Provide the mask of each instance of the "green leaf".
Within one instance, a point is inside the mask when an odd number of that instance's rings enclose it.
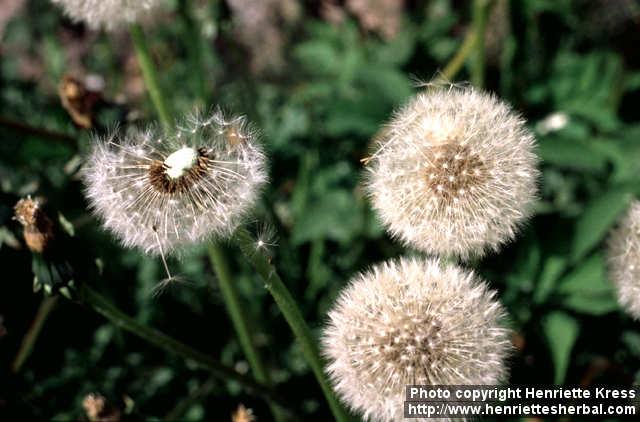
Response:
[[[541,273],[537,281],[534,293],[534,301],[537,303],[543,303],[554,289],[556,282],[558,278],[566,267],[568,261],[563,257],[554,255],[548,257],[544,262]]]
[[[313,201],[306,207],[305,211],[295,225],[292,235],[292,243],[298,244],[317,239],[329,239],[337,241],[347,241],[352,239],[355,234],[361,232],[363,223],[362,213],[354,204],[354,199],[352,193],[344,190],[333,190],[328,192],[322,197]]]
[[[560,311],[554,311],[546,316],[543,321],[543,331],[546,338],[554,366],[554,384],[562,384],[565,380],[570,361],[571,352],[579,333],[579,324],[572,316]]]
[[[581,140],[568,139],[557,137],[548,136],[540,139],[538,149],[538,153],[544,162],[550,164],[560,167],[576,170],[599,172],[604,170],[607,162],[607,157],[603,154],[589,142]]]
[[[618,306],[611,283],[607,280],[606,273],[606,265],[602,254],[595,254],[584,261],[572,272],[560,281],[557,292],[564,295],[562,302],[565,307],[582,313],[599,316],[617,310]]]
[[[607,233],[615,223],[622,212],[626,210],[632,199],[632,194],[626,190],[618,189],[614,189],[609,191],[588,204],[576,223],[573,244],[572,262],[577,262],[599,243],[600,243]]]

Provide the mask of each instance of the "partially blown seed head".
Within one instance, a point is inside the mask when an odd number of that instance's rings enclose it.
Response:
[[[371,270],[355,277],[347,288],[343,291],[329,314],[330,322],[323,334],[323,351],[329,361],[328,371],[335,388],[344,401],[367,420],[386,422],[402,420],[405,386],[409,384],[446,385],[496,384],[505,378],[507,371],[504,362],[510,351],[509,330],[503,326],[505,312],[492,291],[471,272],[430,259],[401,259],[376,266]]]
[[[79,22],[83,22],[94,29],[103,28],[110,30],[139,21],[141,17],[147,15],[156,9],[162,2],[162,0],[52,0],[52,2],[61,6],[69,17],[75,21]]]
[[[509,106],[495,97],[469,88],[452,87],[448,89],[442,88],[419,94],[397,112],[381,136],[377,151],[372,156],[367,179],[368,191],[374,207],[391,233],[413,247],[432,253],[458,256],[464,258],[483,255],[487,249],[496,250],[504,242],[514,237],[519,225],[530,215],[536,191],[537,158],[533,151],[535,141],[531,133],[525,128],[523,119],[514,113]]]
[[[265,156],[254,131],[248,127],[244,118],[225,119],[219,111],[208,117],[193,117],[173,135],[162,134],[158,130],[134,131],[120,140],[114,135],[95,144],[88,158],[83,174],[87,197],[93,210],[102,220],[105,226],[128,246],[137,247],[148,253],[171,253],[186,245],[202,241],[212,236],[225,237],[231,234],[256,201],[261,187],[266,183]]]
[[[640,201],[634,201],[626,214],[610,236],[608,246],[608,260],[610,277],[616,288],[619,304],[635,319],[640,320]]]

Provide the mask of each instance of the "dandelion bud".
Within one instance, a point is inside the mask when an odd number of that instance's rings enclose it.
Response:
[[[97,142],[89,155],[83,174],[87,197],[94,212],[103,222],[105,227],[115,234],[127,247],[137,247],[148,253],[162,254],[175,252],[178,248],[203,241],[211,237],[229,237],[256,201],[261,187],[266,183],[265,156],[254,131],[250,129],[243,117],[226,119],[219,111],[208,117],[193,117],[173,135],[163,134],[152,128],[144,132],[135,131],[118,140],[115,135]]]
[[[487,249],[497,250],[500,245],[514,237],[519,225],[530,215],[536,191],[537,158],[533,151],[535,141],[531,133],[525,128],[523,119],[514,113],[509,106],[493,96],[468,88],[433,89],[418,95],[397,112],[379,139],[379,148],[369,160],[368,189],[374,207],[391,234],[413,247],[428,252],[465,258],[483,255]]]
[[[329,314],[330,322],[323,334],[323,351],[329,362],[327,369],[336,391],[351,408],[362,414],[365,420],[390,422],[403,420],[403,405],[405,398],[405,386],[411,384],[438,385],[474,385],[495,384],[506,378],[507,370],[504,362],[512,347],[509,338],[509,330],[503,326],[505,312],[492,291],[472,272],[431,259],[403,259],[377,265],[369,271],[356,276],[341,294]]]
[[[15,218],[23,227],[23,234],[26,245],[32,252],[41,253],[45,252],[50,245],[54,238],[54,227],[52,222],[42,209],[40,202],[29,197],[21,199],[17,202],[14,208]]]
[[[635,319],[640,320],[640,201],[634,201],[626,214],[610,236],[608,246],[608,258],[610,278],[615,286],[619,304]]]
[[[103,27],[109,30],[139,21],[142,17],[147,15],[156,9],[162,2],[162,0],[52,0],[52,2],[61,6],[65,12],[73,21],[84,22],[89,26],[95,29]]]

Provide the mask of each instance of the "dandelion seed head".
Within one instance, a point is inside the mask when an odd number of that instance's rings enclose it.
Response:
[[[531,213],[536,191],[538,173],[537,166],[538,160],[534,152],[535,139],[525,126],[524,121],[507,105],[493,96],[468,87],[450,86],[449,88],[431,87],[428,92],[419,94],[397,112],[380,137],[377,150],[368,161],[367,185],[369,196],[382,221],[393,236],[418,249],[441,255],[454,255],[466,259],[472,256],[481,256],[489,250],[497,250],[500,245],[514,237],[519,227]]]
[[[85,23],[92,28],[96,29],[101,28],[112,30],[138,21],[143,17],[153,12],[162,4],[163,0],[52,0],[52,2],[62,7],[64,11],[72,20]]]
[[[618,225],[611,233],[608,243],[608,257],[609,275],[615,287],[619,304],[635,319],[640,320],[640,201],[635,200],[631,205],[629,209]]]
[[[255,203],[262,186],[268,181],[265,166],[266,159],[255,131],[251,129],[244,118],[226,118],[219,111],[208,116],[198,115],[190,116],[176,134],[168,135],[152,128],[142,131],[136,130],[123,135],[115,134],[97,141],[89,155],[83,173],[86,195],[93,211],[102,221],[105,227],[117,236],[125,246],[139,248],[150,254],[174,254],[185,246],[203,241],[211,237],[227,238],[241,222]]]
[[[357,275],[340,295],[329,314],[329,325],[324,329],[322,340],[323,351],[329,363],[327,369],[336,392],[355,411],[360,413],[365,420],[387,422],[403,420],[403,405],[405,398],[405,386],[410,384],[441,385],[474,385],[495,384],[505,379],[507,372],[505,361],[511,351],[510,332],[504,325],[505,312],[492,291],[473,273],[452,265],[445,265],[434,259],[413,259],[403,258],[375,266],[370,271]]]

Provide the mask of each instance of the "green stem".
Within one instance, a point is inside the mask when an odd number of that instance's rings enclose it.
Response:
[[[268,386],[271,385],[271,380],[256,346],[251,335],[253,331],[245,309],[242,306],[236,286],[230,274],[229,268],[222,249],[218,244],[211,243],[208,248],[208,252],[211,264],[215,272],[224,301],[242,349],[252,370],[256,380]],[[277,408],[271,405],[271,409],[275,419],[282,422],[284,416]]]
[[[183,38],[188,58],[192,71],[190,72],[193,91],[196,98],[200,99],[203,105],[208,103],[208,97],[205,78],[205,72],[203,67],[202,48],[201,38],[199,36],[199,30],[198,23],[192,15],[193,6],[190,0],[181,0],[179,4],[179,11],[185,26],[185,31],[182,32],[184,36]]]
[[[81,285],[79,293],[80,299],[115,325],[135,335],[160,348],[194,362],[222,380],[232,380],[268,399],[284,403],[280,398],[276,396],[270,388],[261,383],[255,381],[251,378],[238,373],[233,369],[223,365],[206,354],[196,350],[161,332],[145,325],[125,314],[117,308],[106,298],[86,285]]]
[[[466,35],[462,43],[453,57],[452,57],[443,70],[440,78],[446,81],[450,81],[455,77],[462,67],[475,46],[477,38],[475,30],[469,30]]]
[[[153,63],[149,49],[142,29],[139,24],[132,24],[130,28],[130,32],[136,52],[139,64],[141,68],[146,87],[163,126],[167,129],[171,127],[172,121],[171,113],[160,86],[156,69]]]
[[[24,363],[31,353],[44,324],[50,313],[54,308],[57,302],[57,297],[45,297],[39,307],[35,317],[29,329],[24,337],[18,352],[14,360],[11,368],[13,373],[18,373]]]
[[[43,128],[34,127],[22,122],[0,117],[0,126],[13,130],[27,136],[33,136],[44,139],[57,141],[74,145],[76,145],[76,138],[65,133],[53,131]],[[23,137],[15,137],[19,139]],[[12,137],[8,139],[14,138]]]
[[[307,362],[310,366],[324,394],[336,421],[342,422],[350,419],[347,413],[342,406],[335,395],[326,377],[318,348],[314,338],[299,309],[296,302],[279,276],[267,257],[260,251],[253,248],[254,240],[249,232],[241,226],[236,232],[234,236],[235,241],[245,256],[260,276],[280,309],[298,341]]]
[[[169,422],[183,419],[185,414],[190,407],[196,403],[200,402],[208,395],[209,395],[216,385],[213,379],[209,379],[201,386],[187,397],[179,402],[163,419],[163,421]]]
[[[472,11],[472,18],[473,30],[475,33],[475,53],[471,65],[471,81],[473,85],[479,88],[484,87],[485,75],[485,34],[490,0],[473,0]]]

